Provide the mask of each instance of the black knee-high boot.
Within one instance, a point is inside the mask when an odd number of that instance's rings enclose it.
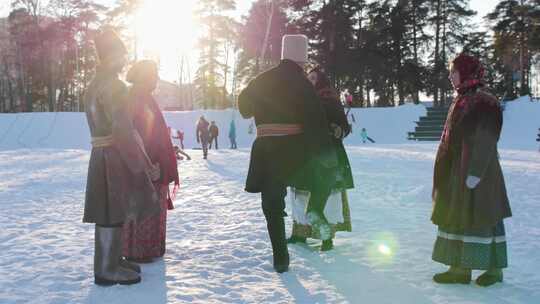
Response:
[[[282,215],[269,214],[265,214],[267,222],[267,227],[272,246],[273,252],[273,262],[274,268],[278,273],[282,273],[288,271],[289,263],[289,256],[286,238],[285,227],[284,219]]]

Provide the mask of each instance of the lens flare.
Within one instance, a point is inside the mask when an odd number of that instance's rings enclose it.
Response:
[[[371,245],[367,249],[367,255],[369,263],[373,266],[377,267],[389,265],[394,263],[395,256],[399,249],[399,243],[396,237],[393,233],[387,232],[382,232],[375,235],[374,236],[371,241]]]
[[[384,244],[380,244],[378,247],[379,252],[382,254],[387,256],[392,254],[392,250],[388,246]]]

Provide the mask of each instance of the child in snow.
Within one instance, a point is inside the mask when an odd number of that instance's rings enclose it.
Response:
[[[366,129],[364,128],[362,128],[361,134],[362,142],[365,143],[367,142],[365,141],[370,141],[371,143],[375,143],[375,141],[371,138],[369,137]]]
[[[180,147],[182,150],[185,149],[184,144],[184,132],[180,130],[176,130],[176,136],[173,136],[174,139],[178,139],[180,143]]]
[[[484,91],[484,69],[478,59],[468,55],[462,54],[454,59],[450,67],[450,79],[458,95],[451,105],[435,161],[433,188],[433,205],[432,222],[438,226],[438,234],[432,256],[433,260],[449,266],[448,272],[436,274],[433,278],[435,282],[446,284],[452,283],[469,284],[471,280],[471,270],[476,269],[486,271],[475,280],[479,286],[489,286],[503,280],[503,268],[507,267],[507,251],[503,219],[510,217],[511,212],[503,175],[498,157],[497,145],[503,122],[500,104],[494,96]]]
[[[191,160],[191,157],[183,150],[179,147],[175,145],[174,148],[176,156],[177,159],[179,160],[183,160],[183,159],[182,155],[186,157],[188,159],[186,160]]]

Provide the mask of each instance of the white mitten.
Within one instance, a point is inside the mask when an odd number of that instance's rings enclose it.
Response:
[[[469,175],[466,180],[466,185],[469,189],[473,189],[476,188],[481,180],[480,178],[475,176]]]

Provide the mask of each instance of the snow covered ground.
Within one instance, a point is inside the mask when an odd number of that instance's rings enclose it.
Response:
[[[436,144],[348,146],[357,186],[350,194],[354,232],[338,234],[335,251],[321,254],[315,241],[306,246],[290,245],[292,261],[290,272],[280,276],[272,271],[271,252],[258,196],[245,193],[242,188],[249,157],[249,149],[211,151],[209,162],[203,161],[199,151],[189,150],[195,160],[182,162],[180,166],[182,185],[175,209],[169,213],[168,224],[167,254],[164,259],[143,267],[143,283],[134,286],[101,288],[92,284],[93,226],[81,223],[87,164],[90,153],[86,150],[54,149],[13,149],[0,152],[0,303],[293,303],[540,303],[540,207],[540,155],[537,151],[517,150],[501,150],[501,158],[515,217],[506,222],[509,244],[509,267],[505,274],[505,283],[486,289],[475,286],[438,286],[431,281],[432,274],[446,268],[431,261],[430,256],[436,230],[429,220],[431,205],[430,198],[432,169]]]
[[[186,147],[195,147],[194,128],[196,119],[203,114],[216,121],[221,130],[220,147],[226,147],[229,122],[235,117],[237,124],[239,150],[211,151],[209,162],[203,161],[200,150],[188,150],[195,160],[180,163],[181,190],[174,210],[168,214],[167,256],[153,264],[143,266],[143,281],[140,285],[103,288],[93,285],[93,225],[81,224],[90,141],[84,113],[44,113],[0,114],[0,303],[258,303],[540,303],[540,207],[540,156],[535,138],[540,122],[540,104],[521,99],[507,104],[503,132],[500,143],[502,163],[514,215],[506,224],[509,246],[509,267],[505,274],[505,283],[486,289],[474,286],[438,286],[430,280],[434,272],[444,271],[444,267],[431,261],[431,251],[437,229],[430,222],[432,173],[436,144],[419,144],[406,141],[406,132],[414,130],[414,121],[426,112],[423,106],[408,105],[396,108],[353,110],[356,120],[353,133],[346,141],[357,186],[350,194],[354,232],[337,235],[335,251],[320,254],[317,241],[306,246],[290,245],[292,262],[289,274],[279,275],[272,270],[271,251],[258,196],[245,193],[243,187],[249,159],[249,147],[255,135],[247,132],[251,120],[243,120],[233,111],[166,112],[167,121],[172,127],[186,131]],[[361,145],[359,132],[365,126],[378,145]]]

